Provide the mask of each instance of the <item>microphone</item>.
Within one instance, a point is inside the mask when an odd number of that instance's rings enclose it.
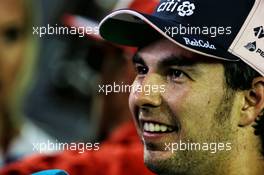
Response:
[[[62,170],[56,169],[52,169],[54,170],[48,170],[37,172],[30,175],[70,175],[68,173]]]

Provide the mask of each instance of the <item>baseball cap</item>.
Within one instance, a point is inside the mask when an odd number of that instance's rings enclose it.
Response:
[[[122,9],[114,11],[105,17],[99,24],[99,33],[104,39],[118,44],[137,47],[142,46],[158,38],[164,37],[187,50],[203,55],[218,59],[230,61],[237,61],[241,59],[257,71],[264,76],[264,22],[263,18],[264,14],[264,0],[230,0],[198,0],[161,0],[156,7],[154,12],[150,15],[137,11],[129,9]]]

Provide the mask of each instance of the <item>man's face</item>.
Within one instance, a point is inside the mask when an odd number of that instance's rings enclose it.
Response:
[[[19,70],[22,64],[24,54],[25,46],[25,38],[23,35],[23,31],[25,30],[26,22],[25,15],[25,11],[22,0],[0,0],[0,74],[1,72],[0,79],[0,99],[5,98],[10,95],[13,84]]]
[[[24,58],[24,54],[26,42],[25,36],[23,34],[26,25],[26,21],[24,5],[22,0],[0,0],[0,148],[4,143],[2,134],[6,134],[6,131],[1,131],[5,128],[9,128],[6,123],[7,119],[7,110],[6,106],[8,105],[10,98],[15,87],[16,79],[23,62]]]
[[[228,151],[221,151],[214,153],[210,151],[173,150],[173,151],[166,149],[166,145],[183,142],[186,143],[221,143],[234,142],[235,128],[235,123],[232,118],[234,97],[233,91],[226,88],[223,65],[219,62],[216,62],[215,59],[205,58],[181,48],[167,40],[160,40],[145,47],[138,52],[133,59],[137,75],[133,84],[135,86],[157,86],[162,87],[159,92],[134,91],[131,92],[129,100],[130,109],[135,119],[139,134],[142,138],[144,145],[144,157],[146,165],[157,173],[161,174],[178,173],[199,174],[199,170],[209,168],[208,172],[201,172],[202,174],[213,173],[214,168],[221,165],[221,161],[228,158]]]

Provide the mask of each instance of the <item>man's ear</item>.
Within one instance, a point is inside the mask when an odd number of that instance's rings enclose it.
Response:
[[[241,127],[249,125],[253,123],[259,115],[261,115],[264,108],[264,77],[255,77],[252,82],[252,86],[250,90],[245,91],[245,102],[242,108],[241,114],[242,113],[241,117],[239,121],[239,126],[241,126]]]

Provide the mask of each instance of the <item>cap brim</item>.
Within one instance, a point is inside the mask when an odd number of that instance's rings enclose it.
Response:
[[[63,24],[69,27],[73,27],[77,28],[81,27],[82,28],[84,27],[95,28],[93,29],[98,28],[99,25],[100,24],[95,21],[88,18],[76,15],[69,14],[65,14],[64,16],[63,14],[62,20],[61,18]],[[119,45],[107,41],[102,38],[99,34],[100,33],[91,33],[87,34],[85,31],[85,37],[90,40],[93,41],[108,45],[110,45],[114,47],[119,48],[126,52],[127,53],[134,53],[136,49],[132,49],[132,48]]]
[[[130,46],[143,46],[148,43],[162,37],[162,36],[168,39],[183,48],[188,50],[202,55],[219,59],[223,60],[234,61],[240,60],[239,58],[228,52],[215,43],[212,38],[202,35],[184,35],[180,34],[174,35],[167,35],[165,29],[170,26],[177,27],[181,24],[180,22],[167,20],[154,16],[141,13],[131,10],[126,9],[122,9],[113,12],[104,18],[99,25],[99,32],[102,37],[107,40],[118,44]],[[185,41],[186,38],[195,38],[196,41],[202,40],[203,41],[207,41],[214,46],[215,49],[208,48],[195,46],[191,45],[187,45]]]

